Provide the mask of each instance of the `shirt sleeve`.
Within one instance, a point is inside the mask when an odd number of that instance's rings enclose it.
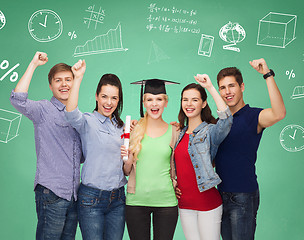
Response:
[[[10,101],[14,108],[20,112],[22,114],[31,120],[36,123],[39,123],[44,121],[43,112],[43,106],[41,102],[42,101],[35,101],[28,99],[28,93],[26,92],[15,92],[13,89],[10,96]]]
[[[229,133],[232,125],[233,119],[233,118],[228,106],[227,107],[224,111],[217,111],[219,118],[219,119],[215,125],[211,125],[210,129],[211,145],[211,155],[212,159],[215,157],[218,147],[221,143],[226,137]]]
[[[86,120],[83,113],[77,108],[70,112],[64,111],[66,120],[70,123],[73,128],[75,128],[78,133],[81,134],[85,132]]]

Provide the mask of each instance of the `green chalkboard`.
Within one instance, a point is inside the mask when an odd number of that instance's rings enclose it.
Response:
[[[302,183],[304,164],[304,150],[294,149],[303,145],[304,67],[304,33],[303,29],[304,1],[262,0],[251,1],[237,0],[226,1],[220,0],[207,1],[201,0],[128,0],[91,0],[87,1],[71,0],[47,0],[14,1],[2,0],[0,6],[0,180],[1,188],[0,210],[1,214],[0,227],[0,239],[33,239],[35,235],[36,219],[33,185],[36,163],[34,136],[32,122],[25,117],[19,115],[9,102],[9,95],[24,72],[36,51],[42,51],[48,54],[49,62],[36,70],[29,91],[29,98],[35,100],[50,99],[51,93],[48,86],[47,75],[50,68],[58,62],[64,62],[72,65],[79,59],[86,59],[87,69],[80,91],[79,108],[83,111],[92,111],[95,105],[94,95],[98,81],[104,73],[116,73],[123,83],[124,99],[123,119],[128,113],[135,119],[139,117],[139,89],[129,82],[150,78],[161,78],[179,82],[182,84],[168,87],[169,103],[164,115],[165,120],[169,122],[177,119],[181,88],[194,81],[193,75],[207,72],[216,86],[216,76],[219,70],[228,66],[237,66],[243,73],[245,84],[245,102],[252,106],[266,108],[271,107],[264,79],[249,65],[249,61],[263,57],[276,74],[276,82],[283,96],[287,111],[286,118],[265,131],[258,153],[258,160],[256,165],[261,194],[261,202],[258,216],[256,238],[260,240],[269,239],[302,239],[304,187]],[[288,125],[299,126],[295,141],[291,141],[283,147],[281,143],[291,139],[288,132]],[[179,222],[174,239],[185,239]],[[214,102],[209,97],[209,104],[215,114],[216,108]],[[77,239],[81,239],[80,231],[77,231]],[[126,230],[124,239],[129,239]]]

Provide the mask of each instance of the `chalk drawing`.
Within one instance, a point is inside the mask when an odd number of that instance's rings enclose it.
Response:
[[[105,34],[97,36],[93,39],[92,40],[88,40],[84,45],[78,46],[75,49],[73,56],[75,57],[87,55],[98,54],[107,53],[112,52],[125,51],[129,50],[127,48],[123,48],[122,41],[121,30],[121,26],[120,22],[116,28],[117,29],[111,29]]]
[[[18,133],[22,115],[19,113],[14,112],[3,109],[0,109],[0,142],[7,143],[13,139],[18,136]]]
[[[152,41],[150,51],[148,62],[148,64],[150,64],[156,62],[161,62],[159,61],[169,59],[171,58],[166,55],[166,54],[158,45],[153,42],[155,41]]]
[[[200,55],[210,57],[211,55],[214,41],[214,37],[209,35],[203,34],[202,33],[201,39],[199,45],[198,51],[198,55]]]
[[[242,42],[245,38],[246,37],[246,33],[243,27],[238,23],[235,23],[229,22],[226,24],[220,29],[219,34],[220,38],[224,41],[231,44],[225,45],[224,44],[223,49],[230,50],[238,52],[240,52],[240,49],[237,47],[235,47],[237,43],[238,43]]]
[[[285,48],[288,45],[294,40],[296,39],[295,35],[296,31],[297,15],[285,14],[281,13],[269,12],[266,16],[259,20],[259,24],[257,40],[257,45],[264,46],[281,48]]]

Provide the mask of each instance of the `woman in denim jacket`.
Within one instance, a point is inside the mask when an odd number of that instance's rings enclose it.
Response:
[[[220,178],[214,171],[212,161],[216,154],[219,145],[229,133],[232,123],[232,117],[231,112],[214,87],[208,75],[204,74],[195,76],[196,81],[200,84],[193,83],[186,86],[183,90],[181,96],[181,107],[179,115],[180,128],[182,129],[175,147],[174,155],[179,195],[179,205],[181,222],[185,236],[187,240],[220,240],[220,232],[222,209],[222,200],[215,186],[221,182]],[[219,120],[216,122],[206,101],[207,97],[205,90],[206,88],[216,103]],[[186,121],[186,128],[184,125]]]

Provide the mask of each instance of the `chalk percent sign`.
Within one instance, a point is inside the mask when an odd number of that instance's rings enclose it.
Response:
[[[12,71],[13,73],[11,74],[10,79],[11,82],[15,82],[18,78],[18,74],[17,72],[13,72],[20,64],[18,62],[17,64],[8,70],[0,79],[0,81],[1,81],[7,77],[5,76],[8,76]],[[0,69],[5,70],[9,67],[9,62],[7,60],[3,60],[1,64],[0,65]]]
[[[293,69],[290,71],[287,70],[286,73],[287,77],[289,74],[289,80],[292,76],[292,78],[295,78],[295,72],[294,74]]]

